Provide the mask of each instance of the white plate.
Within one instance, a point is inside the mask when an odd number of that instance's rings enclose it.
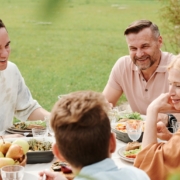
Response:
[[[18,129],[14,127],[11,127],[7,129],[18,132],[32,132],[32,130],[28,129],[24,130],[22,129]]]
[[[9,129],[4,130],[8,133],[11,134],[19,134],[24,135],[24,133],[28,133],[27,137],[32,137],[32,130],[31,132],[25,131],[24,132],[20,131],[14,131],[8,128]]]
[[[124,153],[126,146],[121,147],[118,151],[118,153],[121,159],[122,159],[129,162],[134,163],[134,158],[127,158],[124,154]]]

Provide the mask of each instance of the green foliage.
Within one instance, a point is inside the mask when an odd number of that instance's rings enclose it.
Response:
[[[168,177],[167,176],[167,180],[179,180],[180,178],[180,170],[179,172],[180,169],[179,168],[170,173]]]
[[[137,112],[132,112],[134,113],[128,113],[120,116],[119,119],[131,119],[142,120],[141,114]]]
[[[175,53],[179,53],[180,51],[180,15],[179,17],[180,11],[180,0],[160,0],[164,3],[162,3],[162,8],[160,9],[160,13],[162,25],[163,28],[162,28],[164,35],[164,39],[166,39],[166,49],[170,49],[171,48]]]
[[[41,105],[49,111],[56,101],[59,94],[66,94],[73,91],[84,90],[93,90],[101,92],[104,88],[107,82],[111,69],[116,61],[119,57],[128,54],[128,50],[123,33],[125,28],[133,21],[140,19],[149,19],[159,25],[158,12],[161,4],[155,0],[135,0],[131,1],[123,0],[119,1],[105,0],[67,0],[59,4],[53,0],[9,0],[5,1],[1,0],[0,13],[0,17],[6,23],[11,41],[11,53],[10,60],[17,64],[34,98],[38,100]],[[52,6],[48,10],[45,8],[50,1]],[[125,96],[122,97],[119,103],[126,101]],[[46,13],[45,17],[42,13]]]

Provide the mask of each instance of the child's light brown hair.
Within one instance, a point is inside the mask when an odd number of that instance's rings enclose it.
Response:
[[[104,159],[109,156],[109,143],[111,130],[110,126],[110,122],[108,116],[107,117],[108,106],[107,102],[102,94],[97,92],[89,91],[80,91],[69,94],[58,101],[53,108],[51,113],[51,125],[55,133],[56,142],[59,149],[61,153],[68,162],[72,165],[76,167],[81,167],[89,165],[95,163]]]

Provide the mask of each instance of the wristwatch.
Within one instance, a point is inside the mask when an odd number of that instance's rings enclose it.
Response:
[[[167,124],[168,130],[172,133],[176,132],[175,131],[174,127],[175,129],[175,125],[177,121],[177,120],[175,116],[171,114],[167,114],[168,116],[168,126]]]

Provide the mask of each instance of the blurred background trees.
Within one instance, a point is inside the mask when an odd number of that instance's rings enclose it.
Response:
[[[165,46],[167,50],[172,49],[172,53],[173,52],[177,54],[180,53],[180,0],[160,0],[162,3],[162,7],[160,10],[160,19],[162,23],[162,30],[161,30],[165,36],[163,34],[163,37],[166,41]]]

